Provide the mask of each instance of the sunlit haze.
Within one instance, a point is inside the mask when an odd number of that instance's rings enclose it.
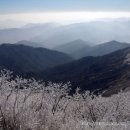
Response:
[[[120,18],[124,17],[129,18],[130,16],[130,12],[87,12],[83,11],[85,12],[53,12],[37,13],[28,13],[12,14],[6,14],[0,15],[0,19],[5,20],[12,20],[28,22],[34,23],[47,22],[56,22],[60,23],[61,21],[61,23],[72,22],[79,22],[90,21],[99,19],[112,18]]]
[[[51,12],[29,13],[21,13],[5,14],[1,14],[0,17],[1,26],[4,28],[5,27],[19,27],[24,25],[28,23],[42,23],[53,22],[63,24],[69,24],[74,23],[85,22],[97,20],[103,20],[108,19],[110,20],[120,18],[130,18],[130,12],[94,12],[80,11],[77,11],[73,12]]]
[[[90,21],[102,19],[129,18],[130,16],[130,1],[128,0],[20,0],[0,0],[0,27],[5,27],[18,26],[23,25],[27,23],[38,23],[55,22],[65,24]]]

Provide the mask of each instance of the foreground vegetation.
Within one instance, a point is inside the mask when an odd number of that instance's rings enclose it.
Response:
[[[46,86],[42,82],[31,79],[23,79],[19,77],[12,79],[11,72],[7,71],[2,71],[0,77],[0,130],[112,130],[130,130],[130,92],[121,92],[108,98],[103,97],[100,95],[96,96],[87,91],[83,93],[80,93],[78,88],[76,92],[73,96],[69,96],[69,89],[70,83],[64,84],[58,84],[50,83]]]

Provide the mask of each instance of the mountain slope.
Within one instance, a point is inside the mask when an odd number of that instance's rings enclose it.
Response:
[[[72,61],[73,59],[69,56],[65,54],[55,51],[53,51],[48,49],[42,48],[35,48],[23,45],[9,44],[4,44],[0,45],[0,66],[3,68],[5,68],[13,71],[17,73],[34,72],[39,72],[44,70],[48,68],[49,68],[62,64]]]
[[[89,44],[91,43],[88,43],[85,41],[79,39],[74,41],[58,46],[55,48],[54,49],[61,52],[71,55],[72,55],[77,52],[84,48],[88,48],[89,50],[90,46]]]
[[[115,41],[114,40],[109,42],[108,42],[97,45],[90,48],[86,47],[83,48],[76,52],[71,55],[76,58],[81,58],[87,56],[103,56],[103,55],[111,53],[115,51],[129,47],[130,47],[130,44],[128,43],[121,42]]]
[[[130,54],[130,48],[126,48],[126,49],[121,50],[104,56],[94,57],[89,56],[73,62],[60,66],[54,68],[48,71],[44,72],[39,77],[45,81],[62,82],[66,82],[70,81],[72,85],[72,89],[73,91],[76,87],[80,87],[82,91],[83,90],[89,90],[93,91],[97,90],[106,91],[105,95],[116,93],[121,89],[125,89],[125,88],[129,87],[130,78],[130,66],[125,62],[126,60],[127,55]],[[110,89],[109,94],[107,91]]]

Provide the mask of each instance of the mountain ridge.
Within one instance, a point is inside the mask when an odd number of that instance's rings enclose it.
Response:
[[[87,47],[90,48],[90,43],[89,43],[86,41],[80,40],[82,39],[78,39],[73,41],[72,41],[68,43],[61,45],[58,46],[52,49],[68,54],[70,55],[74,55],[72,54],[75,53],[79,50],[85,47],[86,49]]]
[[[75,51],[70,52],[68,53],[67,51],[63,51],[66,49],[63,48],[57,50],[68,54],[69,54],[73,57],[77,59],[79,59],[83,57],[90,56],[101,56],[112,53],[112,52],[122,49],[129,47],[130,47],[130,43],[115,41],[117,40],[113,40],[111,41],[110,41],[103,43],[93,46],[87,46],[87,45],[83,47],[79,48],[77,46],[77,50]],[[71,48],[68,50],[73,50],[74,47],[75,49],[74,44],[75,41],[73,41],[73,47],[72,45],[68,46]],[[62,47],[64,47],[63,45]],[[80,43],[79,44],[80,46]]]
[[[50,68],[56,66],[60,64],[64,64],[64,63],[72,61],[74,59],[69,56],[63,53],[56,51],[51,50],[44,48],[36,48],[28,46],[23,45],[11,44],[3,44],[1,45],[0,46],[0,66],[3,68],[8,69],[15,72],[19,73],[28,72],[37,72],[42,71],[48,68]]]

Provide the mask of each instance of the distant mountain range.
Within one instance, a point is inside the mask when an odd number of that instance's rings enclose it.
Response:
[[[26,40],[20,40],[22,41],[18,41],[18,42],[14,44],[21,45],[22,45],[34,47],[43,47],[44,48],[43,44],[41,43],[28,41]]]
[[[85,41],[87,41],[91,43],[97,44],[99,43],[103,43],[107,41],[110,41],[114,39],[119,41],[123,41],[130,42],[130,21],[126,20],[126,21],[114,20],[116,21],[96,21],[83,23],[79,23],[63,26],[59,27],[49,31],[48,33],[50,34],[46,38],[42,32],[39,36],[34,37],[32,40],[34,41],[38,41],[43,42],[49,46],[47,47],[54,47],[63,44],[73,41],[77,39],[81,39]]]
[[[70,55],[75,58],[78,59],[79,59],[86,56],[102,56],[106,54],[108,54],[117,50],[119,50],[125,48],[130,47],[130,44],[128,43],[121,42],[115,41],[114,40],[109,42],[103,43],[98,45],[92,46],[90,46],[91,44],[87,42],[81,40],[77,40],[75,41],[61,45],[56,48],[55,49],[61,52],[63,52]]]
[[[13,28],[1,29],[0,32],[0,43],[15,43],[22,40],[26,40],[29,41],[38,35],[42,34],[41,33],[45,36],[44,37],[47,35],[48,37],[47,33],[50,29],[51,30],[55,28],[55,25],[52,23],[47,23],[45,24],[33,24],[29,25],[31,24],[25,26],[22,28]],[[39,44],[39,41],[38,42]],[[42,42],[43,44],[43,41]]]
[[[3,68],[8,69],[15,72],[16,73],[21,74],[19,73],[35,72],[39,72],[55,66],[69,62],[73,60],[71,57],[66,54],[59,52],[43,48],[34,48],[29,46],[14,44],[4,44],[0,45],[0,66],[1,70]]]
[[[78,39],[83,39],[81,40],[87,41],[93,45],[101,43],[105,43],[107,41],[116,40],[121,41],[130,42],[130,21],[128,20],[120,21],[122,20],[115,20],[111,21],[97,21],[82,23],[78,23],[67,25],[55,25],[54,23],[38,24],[29,24],[25,26],[22,28],[18,28],[6,29],[0,30],[0,43],[15,43],[19,41],[24,40],[32,41],[38,43],[42,43],[44,47],[51,48],[51,49],[56,47],[62,44],[62,45],[69,42],[74,41]]]

